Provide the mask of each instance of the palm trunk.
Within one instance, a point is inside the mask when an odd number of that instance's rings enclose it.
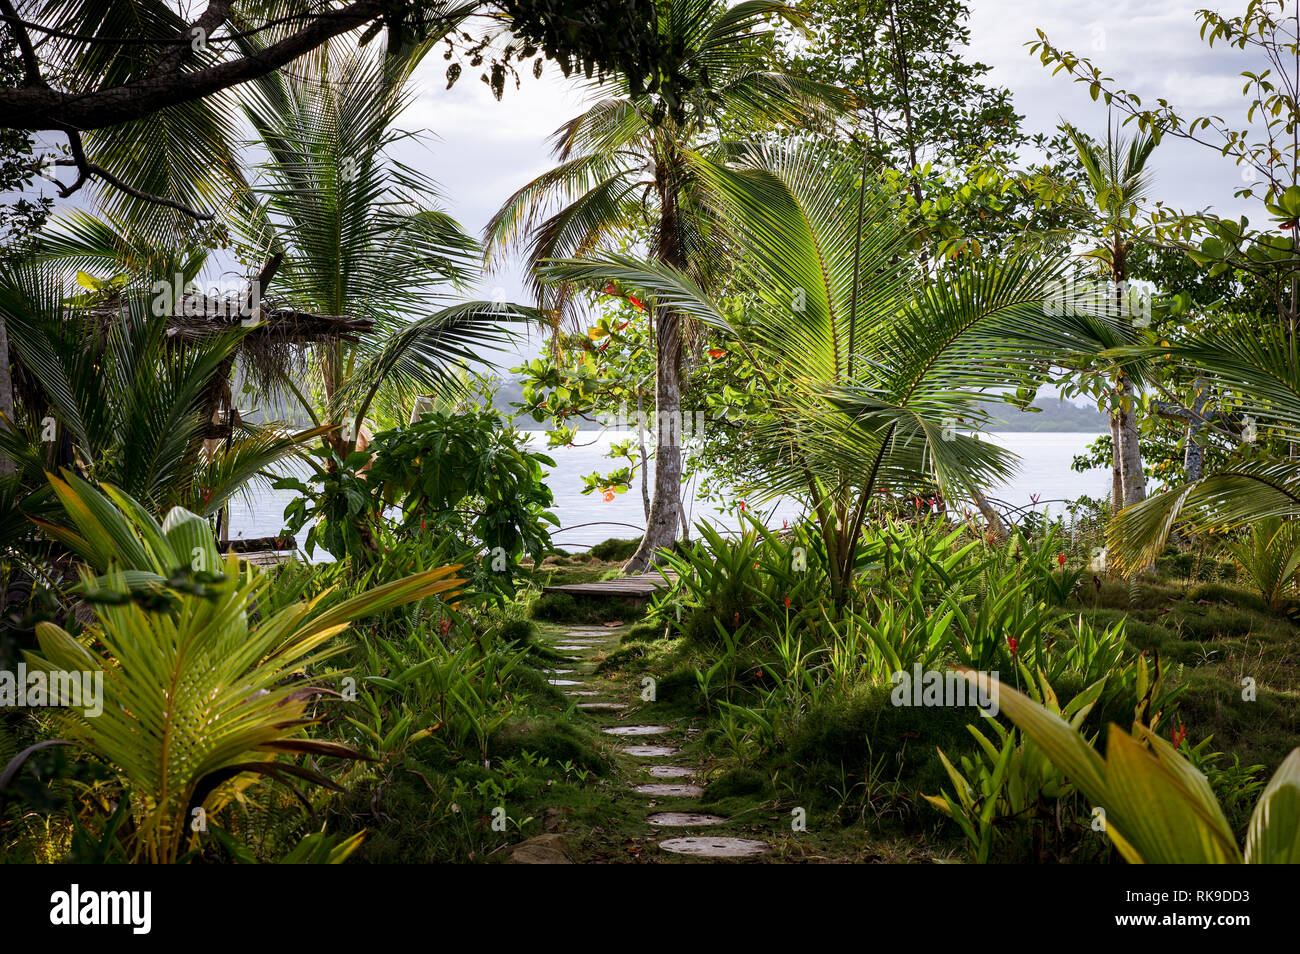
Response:
[[[683,519],[680,496],[682,472],[681,444],[679,423],[681,418],[681,349],[679,316],[665,309],[658,309],[656,313],[656,345],[657,349],[654,489],[646,529],[639,547],[623,568],[624,573],[643,573],[661,548],[671,547],[676,540]]]
[[[1121,371],[1118,382],[1118,442],[1115,446],[1115,454],[1118,462],[1122,484],[1122,495],[1116,499],[1127,507],[1146,499],[1145,480],[1137,421],[1136,396],[1127,376]],[[1116,313],[1121,316],[1125,314],[1122,292],[1127,280],[1127,246],[1122,236],[1117,236],[1112,251],[1112,279],[1115,285]]]
[[[11,426],[15,415],[14,393],[9,361],[9,349],[7,337],[7,330],[4,319],[0,316],[0,411],[9,423],[0,425],[7,428]],[[8,456],[0,451],[0,479],[16,472],[16,465]]]
[[[682,464],[681,366],[682,352],[680,316],[669,309],[657,308],[655,312],[656,334],[656,365],[655,466],[654,490],[645,532],[637,550],[622,568],[624,573],[641,573],[655,561],[658,551],[674,544],[683,521],[681,496]],[[686,265],[679,237],[676,187],[671,180],[676,158],[670,154],[660,159],[656,167],[656,186],[660,201],[660,219],[655,251],[660,262],[682,270]]]
[[[1111,503],[1112,513],[1116,513],[1123,507],[1124,495],[1124,487],[1122,474],[1121,455],[1120,418],[1117,411],[1111,411],[1109,417],[1112,452],[1112,480]]]
[[[995,542],[1001,542],[1007,539],[1007,532],[998,512],[980,491],[972,491],[972,499],[977,508],[984,517],[988,526],[988,531],[993,535]]]
[[[1127,507],[1146,499],[1145,480],[1137,421],[1134,392],[1127,378],[1122,376],[1119,385],[1120,408],[1118,413],[1119,451],[1120,472],[1123,486],[1122,505]]]

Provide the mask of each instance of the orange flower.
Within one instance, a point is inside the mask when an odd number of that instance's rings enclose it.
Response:
[[[708,352],[709,357],[715,359],[723,357],[727,352],[723,349],[709,349]]]
[[[613,490],[606,487],[602,492],[604,502],[609,502],[614,500],[615,494]]]

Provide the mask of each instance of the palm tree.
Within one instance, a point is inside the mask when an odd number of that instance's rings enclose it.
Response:
[[[798,124],[848,102],[848,95],[831,87],[765,69],[772,35],[759,25],[772,16],[797,22],[799,15],[789,6],[770,0],[749,0],[729,8],[717,0],[670,0],[662,5],[656,26],[665,49],[674,51],[673,81],[663,83],[654,94],[633,94],[633,78],[625,77],[598,85],[599,98],[584,112],[562,126],[553,137],[558,165],[514,192],[484,230],[490,253],[499,253],[526,240],[525,254],[532,267],[550,259],[584,255],[648,233],[654,261],[708,284],[714,259],[704,253],[712,238],[707,196],[693,168],[700,156],[719,149],[718,120],[724,116],[736,125],[757,128]],[[656,358],[656,416],[655,483],[646,530],[640,546],[624,567],[626,573],[643,571],[660,548],[673,544],[682,525],[680,428],[670,424],[681,419],[683,317],[669,306],[654,311]],[[539,282],[536,287],[540,307],[557,323],[572,291],[564,281],[548,286]]]
[[[162,512],[175,504],[210,516],[267,466],[292,453],[307,436],[272,427],[240,426],[230,444],[204,453],[214,381],[223,378],[247,330],[236,326],[231,332],[179,346],[167,335],[168,315],[154,312],[154,280],[195,279],[208,257],[205,249],[159,250],[147,238],[119,223],[76,212],[60,218],[28,255],[0,269],[0,315],[7,324],[16,376],[14,430],[0,429],[0,447],[15,461],[28,492],[45,487],[45,472],[54,466],[75,466],[89,478],[109,482]]]
[[[1138,205],[1149,193],[1153,178],[1145,167],[1157,143],[1153,134],[1141,134],[1128,138],[1118,136],[1108,124],[1106,144],[1097,143],[1066,123],[1064,129],[1085,172],[1089,191],[1102,227],[1103,245],[1089,254],[1105,265],[1118,302],[1129,276],[1128,257],[1134,245],[1133,219]],[[1131,376],[1121,367],[1114,371],[1114,397],[1110,418],[1113,454],[1113,480],[1112,505],[1114,512],[1146,499],[1146,487],[1137,420],[1136,397]]]
[[[802,144],[792,148],[752,147],[740,153],[734,166],[698,162],[696,172],[712,188],[740,264],[737,281],[755,297],[742,326],[732,323],[724,306],[681,268],[611,252],[552,264],[542,274],[556,280],[624,283],[669,309],[736,336],[757,369],[773,411],[757,441],[760,489],[768,498],[792,494],[807,500],[828,556],[832,593],[841,606],[851,598],[860,532],[873,501],[884,488],[902,492],[936,484],[952,500],[1008,474],[1015,460],[1007,451],[959,431],[987,419],[981,405],[990,393],[1015,388],[1028,369],[1123,342],[1107,319],[1077,312],[1053,316],[1043,305],[1061,275],[1061,265],[1014,257],[944,268],[924,282],[911,235],[899,219],[897,195],[870,179],[862,181],[858,165],[841,162],[829,148]]]
[[[243,105],[268,157],[246,198],[245,239],[261,253],[284,254],[276,279],[277,293],[299,307],[320,313],[374,321],[373,330],[358,341],[318,344],[308,375],[319,396],[315,400],[294,380],[283,383],[314,421],[335,428],[329,444],[342,459],[356,447],[368,409],[381,391],[408,406],[417,394],[458,389],[457,369],[510,337],[500,324],[532,318],[531,310],[487,302],[446,303],[445,288],[461,286],[473,276],[480,248],[450,216],[432,204],[440,192],[433,179],[389,157],[389,148],[409,135],[394,128],[397,118],[411,100],[409,76],[428,45],[399,62],[356,48],[323,50],[304,64],[305,73],[276,72],[248,86]]]
[[[1270,326],[1258,336],[1244,335],[1228,341],[1200,336],[1169,346],[1145,349],[1152,356],[1167,357],[1194,371],[1216,394],[1234,394],[1249,402],[1241,409],[1251,417],[1253,429],[1286,451],[1269,455],[1263,439],[1257,445],[1261,452],[1245,455],[1197,480],[1174,486],[1118,514],[1107,531],[1109,562],[1123,573],[1150,565],[1163,550],[1172,528],[1182,520],[1200,529],[1235,530],[1275,519],[1300,520],[1300,461],[1289,454],[1289,443],[1300,441],[1300,363],[1295,340],[1287,327]]]

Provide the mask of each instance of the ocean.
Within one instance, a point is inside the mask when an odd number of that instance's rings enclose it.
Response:
[[[611,441],[626,439],[624,434],[607,434],[588,445],[548,450],[539,432],[532,440],[534,447],[557,461],[546,477],[555,499],[552,510],[560,522],[560,528],[551,532],[557,547],[578,552],[611,537],[635,537],[645,525],[639,483],[607,503],[599,493],[582,495],[582,474],[615,469],[605,453]],[[1010,480],[988,490],[988,497],[1019,507],[1030,507],[1053,516],[1063,513],[1062,500],[1086,496],[1105,498],[1110,490],[1110,471],[1105,468],[1078,473],[1070,469],[1071,459],[1082,452],[1097,435],[1083,432],[992,432],[986,438],[1019,456],[1019,468]],[[279,535],[285,506],[293,496],[289,491],[258,489],[247,499],[233,502],[231,518],[231,538]],[[705,519],[721,530],[737,530],[740,521],[734,513],[719,513],[710,502],[695,499],[687,497],[688,517],[693,524]],[[794,502],[784,501],[751,510],[762,513],[768,526],[779,527],[783,521],[797,519],[803,511]]]

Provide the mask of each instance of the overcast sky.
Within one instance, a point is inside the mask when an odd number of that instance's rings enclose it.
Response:
[[[973,0],[970,56],[990,65],[989,82],[1009,87],[1028,131],[1051,131],[1063,117],[1094,134],[1104,134],[1107,110],[1091,100],[1085,87],[1060,74],[1053,76],[1025,46],[1041,27],[1055,44],[1090,57],[1123,88],[1139,93],[1146,103],[1165,96],[1185,113],[1219,112],[1232,120],[1240,116],[1240,73],[1249,59],[1236,49],[1208,48],[1200,39],[1195,12],[1205,0],[1140,0],[1133,2],[1099,0]],[[445,62],[435,54],[416,75],[423,88],[416,103],[402,118],[403,126],[428,129],[434,136],[418,160],[445,186],[450,210],[469,231],[477,234],[506,196],[551,165],[546,136],[581,109],[583,89],[550,68],[539,82],[526,77],[520,90],[509,87],[501,103],[469,72],[452,90],[446,90],[442,72]],[[1240,170],[1208,149],[1167,139],[1155,155],[1156,197],[1183,209],[1213,206],[1220,212],[1238,214],[1245,209],[1231,194],[1242,182]],[[525,300],[521,276],[516,268],[507,268],[482,283],[485,297],[498,287],[512,299]]]
[[[1092,58],[1121,87],[1139,93],[1146,103],[1165,96],[1185,114],[1220,113],[1233,122],[1241,117],[1241,70],[1251,63],[1244,53],[1220,46],[1210,50],[1199,38],[1195,11],[1205,0],[972,0],[970,56],[991,66],[988,82],[1008,87],[1029,132],[1051,131],[1063,117],[1094,134],[1104,134],[1107,111],[1089,98],[1086,87],[1043,67],[1025,46],[1041,27],[1055,44]],[[419,96],[399,121],[402,128],[429,132],[424,145],[403,152],[401,159],[419,165],[442,184],[449,210],[471,234],[479,234],[492,213],[509,194],[552,164],[545,140],[554,129],[581,109],[584,91],[579,82],[566,80],[551,66],[538,81],[526,70],[521,89],[510,87],[499,103],[471,69],[452,90],[445,89],[444,60],[435,52],[418,71]],[[1184,210],[1212,206],[1220,213],[1241,214],[1246,208],[1231,195],[1244,181],[1232,162],[1203,147],[1167,139],[1155,153],[1156,197]],[[490,298],[498,289],[512,300],[528,301],[519,268],[507,267],[483,280],[479,294]],[[1245,0],[1235,0],[1225,12],[1238,13]]]

